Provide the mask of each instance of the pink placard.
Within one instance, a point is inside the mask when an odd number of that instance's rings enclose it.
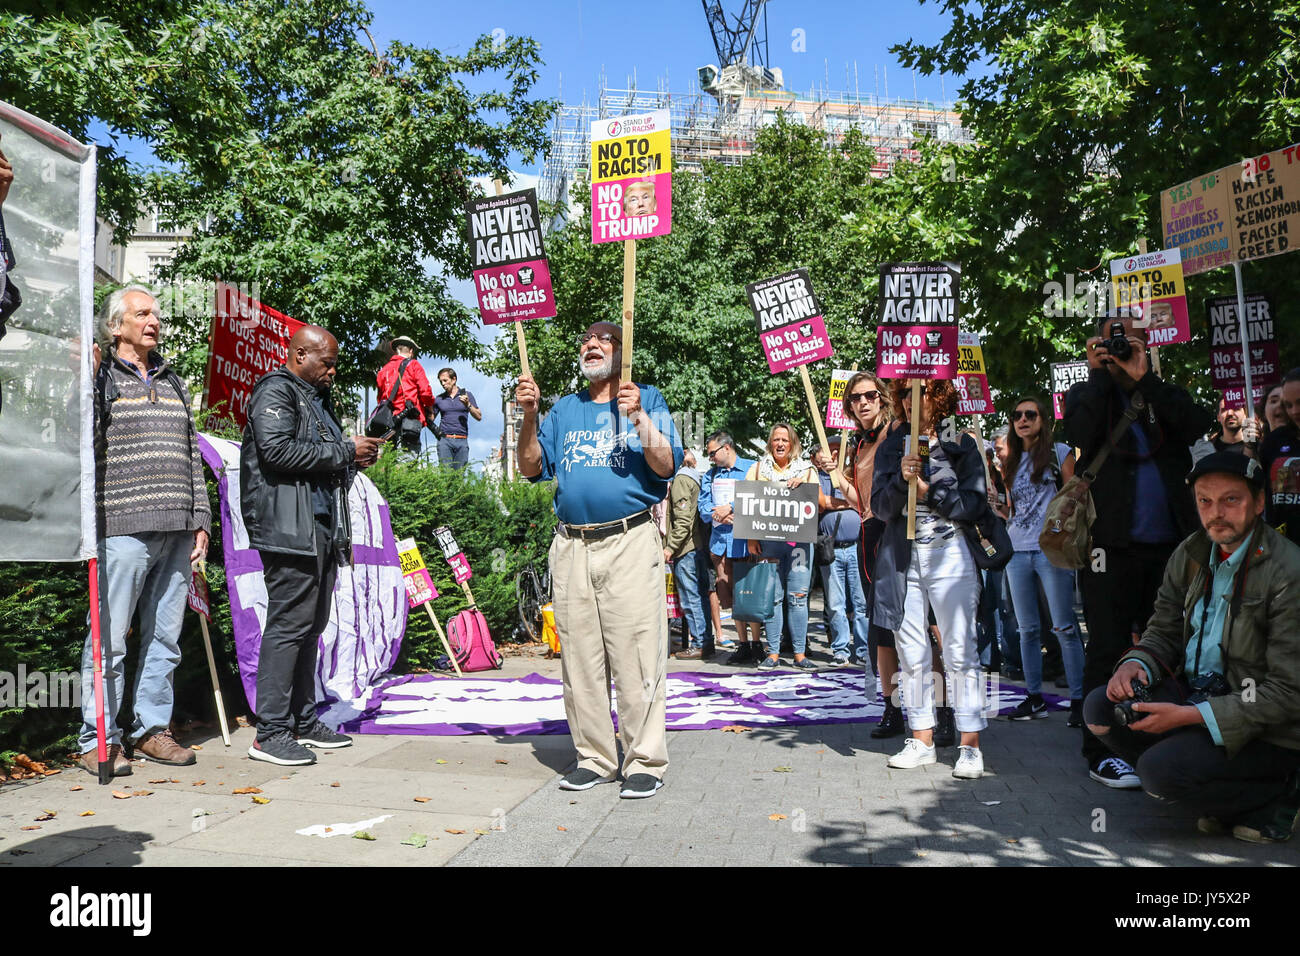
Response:
[[[468,581],[472,576],[472,572],[464,553],[460,552],[448,559],[448,564],[452,569],[455,582],[459,584]]]
[[[989,390],[987,376],[983,374],[965,374],[956,376],[955,385],[959,396],[957,414],[993,414],[995,409],[989,397]]]
[[[660,173],[606,182],[595,183],[591,186],[592,240],[594,244],[631,239],[648,238],[669,234],[671,230],[672,204],[671,173]]]
[[[799,323],[764,333],[761,339],[762,347],[771,372],[775,374],[832,356],[835,352],[831,346],[822,315],[818,315]]]
[[[877,361],[878,375],[883,378],[953,379],[956,375],[958,362],[958,327],[945,325],[923,325],[905,326],[892,325],[877,327]]]
[[[548,261],[543,258],[475,271],[473,275],[480,314],[485,324],[500,324],[537,318],[551,318],[557,315]]]
[[[434,585],[426,568],[419,568],[418,570],[407,573],[404,577],[409,606],[414,608],[423,603],[437,598],[439,593]]]

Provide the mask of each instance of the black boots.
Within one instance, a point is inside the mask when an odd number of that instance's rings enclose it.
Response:
[[[955,717],[953,708],[945,706],[936,707],[936,723],[933,735],[933,742],[936,747],[952,747],[956,742]]]
[[[894,705],[892,701],[887,698],[885,704],[885,710],[877,727],[870,732],[870,737],[874,739],[888,738],[900,735],[904,732],[904,724],[902,710]]]

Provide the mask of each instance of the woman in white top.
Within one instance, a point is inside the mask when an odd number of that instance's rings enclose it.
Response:
[[[803,543],[749,540],[747,547],[750,557],[776,559],[779,581],[775,612],[764,624],[768,656],[757,665],[761,669],[772,669],[780,664],[780,645],[787,609],[794,652],[794,667],[813,671],[817,666],[806,657],[808,613],[807,595],[811,584],[812,562],[812,545]],[[766,453],[747,471],[746,480],[775,481],[792,488],[806,481],[818,485],[815,469],[802,454],[801,443],[795,430],[788,423],[778,423],[770,429]],[[818,487],[819,505],[828,510],[850,507],[846,499],[830,499]]]
[[[1042,644],[1037,585],[1041,584],[1052,619],[1052,630],[1060,646],[1071,698],[1068,726],[1081,727],[1084,651],[1073,608],[1074,573],[1051,565],[1038,545],[1048,505],[1062,483],[1074,475],[1074,454],[1065,444],[1053,444],[1044,403],[1033,396],[1018,399],[1012,414],[1003,479],[1010,495],[1010,515],[1006,526],[1015,552],[1005,570],[1019,630],[1027,697],[1009,716],[1011,720],[1029,720],[1048,716],[1047,706],[1042,698]]]

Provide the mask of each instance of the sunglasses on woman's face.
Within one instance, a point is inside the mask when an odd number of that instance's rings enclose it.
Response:
[[[872,390],[868,391],[856,392],[847,397],[850,404],[855,404],[859,402],[874,402],[878,400],[880,395],[879,390]]]
[[[1037,419],[1039,414],[1037,410],[1030,409],[1026,410],[1016,410],[1011,413],[1011,417],[1012,421],[1019,421],[1022,417],[1029,421],[1033,421]]]

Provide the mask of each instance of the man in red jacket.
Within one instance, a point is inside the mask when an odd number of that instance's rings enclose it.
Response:
[[[398,438],[404,448],[415,453],[419,452],[422,429],[433,414],[434,397],[425,371],[416,359],[416,344],[410,338],[399,336],[392,339],[390,345],[394,355],[377,373],[377,402],[389,398],[401,370],[401,383],[393,403],[394,417],[400,422]],[[426,420],[426,410],[430,418]]]

